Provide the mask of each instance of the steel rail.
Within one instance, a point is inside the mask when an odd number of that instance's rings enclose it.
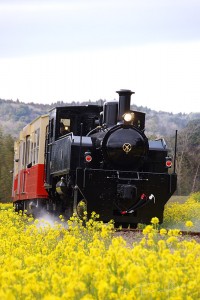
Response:
[[[124,232],[128,233],[129,232],[138,233],[142,234],[143,230],[144,229],[140,229],[126,228],[114,228],[115,232]],[[190,231],[184,231],[180,230],[177,236],[196,236],[200,237],[200,232]],[[167,233],[171,230],[174,230],[172,229],[166,229]],[[158,235],[160,230],[158,228]]]

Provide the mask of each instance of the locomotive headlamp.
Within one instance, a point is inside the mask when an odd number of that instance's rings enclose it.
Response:
[[[134,113],[132,112],[128,113],[125,113],[122,117],[125,122],[129,122],[128,123],[133,121],[134,117]]]

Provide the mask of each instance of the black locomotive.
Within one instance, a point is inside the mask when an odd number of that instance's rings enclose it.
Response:
[[[118,224],[127,224],[149,223],[152,217],[158,217],[162,223],[164,206],[176,189],[177,178],[174,168],[173,172],[168,172],[172,162],[164,139],[149,141],[145,134],[145,113],[130,110],[130,102],[133,92],[129,90],[119,90],[119,101],[106,102],[103,107],[94,105],[81,106],[58,107],[51,110],[49,116],[49,124],[47,128],[45,152],[45,188],[48,194],[48,199],[44,202],[47,210],[63,214],[69,217],[75,211],[81,218],[86,208],[89,216],[93,210],[100,215],[100,219],[106,222],[112,219]]]

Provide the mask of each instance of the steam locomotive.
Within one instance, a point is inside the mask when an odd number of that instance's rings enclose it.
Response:
[[[145,136],[145,114],[137,111],[132,111],[130,107],[132,91],[128,90],[118,90],[119,101],[105,102],[103,106],[96,105],[57,107],[50,110],[49,114],[41,116],[25,127],[20,133],[19,139],[15,143],[14,171],[12,196],[16,211],[22,210],[37,215],[43,210],[59,215],[63,213],[68,219],[75,211],[81,219],[87,209],[88,216],[94,211],[100,215],[100,219],[106,222],[113,219],[116,224],[131,225],[142,223],[148,224],[155,215],[162,223],[163,219],[163,213],[165,204],[176,190],[177,180],[175,169],[170,171],[172,160],[168,155],[168,150],[164,139],[150,140]]]

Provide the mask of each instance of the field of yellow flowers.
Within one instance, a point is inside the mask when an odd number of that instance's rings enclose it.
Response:
[[[192,194],[185,202],[181,204],[177,202],[174,202],[167,204],[164,213],[164,221],[163,225],[167,228],[174,228],[178,226],[179,229],[184,230],[185,230],[185,222],[189,220],[192,222],[192,231],[199,231],[200,233],[200,192],[199,192]]]
[[[94,213],[92,218],[83,227],[80,221],[73,217],[67,224],[60,215],[60,221],[51,225],[43,220],[36,220],[21,214],[16,214],[9,205],[0,204],[0,299],[5,300],[23,299],[30,300],[36,299],[53,300],[65,299],[88,300],[103,300],[156,299],[161,300],[172,299],[181,300],[200,299],[200,244],[190,238],[182,239],[178,229],[167,230],[163,227],[159,228],[157,217],[152,219],[152,224],[147,226],[143,230],[143,238],[129,247],[122,237],[114,237],[112,221],[106,225],[97,220],[98,216]],[[185,222],[185,230],[192,230],[193,226],[197,226],[194,217],[200,217],[200,202],[194,197],[200,197],[193,194],[185,204],[172,204],[166,209],[165,224],[170,225],[170,221],[178,222]],[[185,206],[189,207],[189,213]]]

